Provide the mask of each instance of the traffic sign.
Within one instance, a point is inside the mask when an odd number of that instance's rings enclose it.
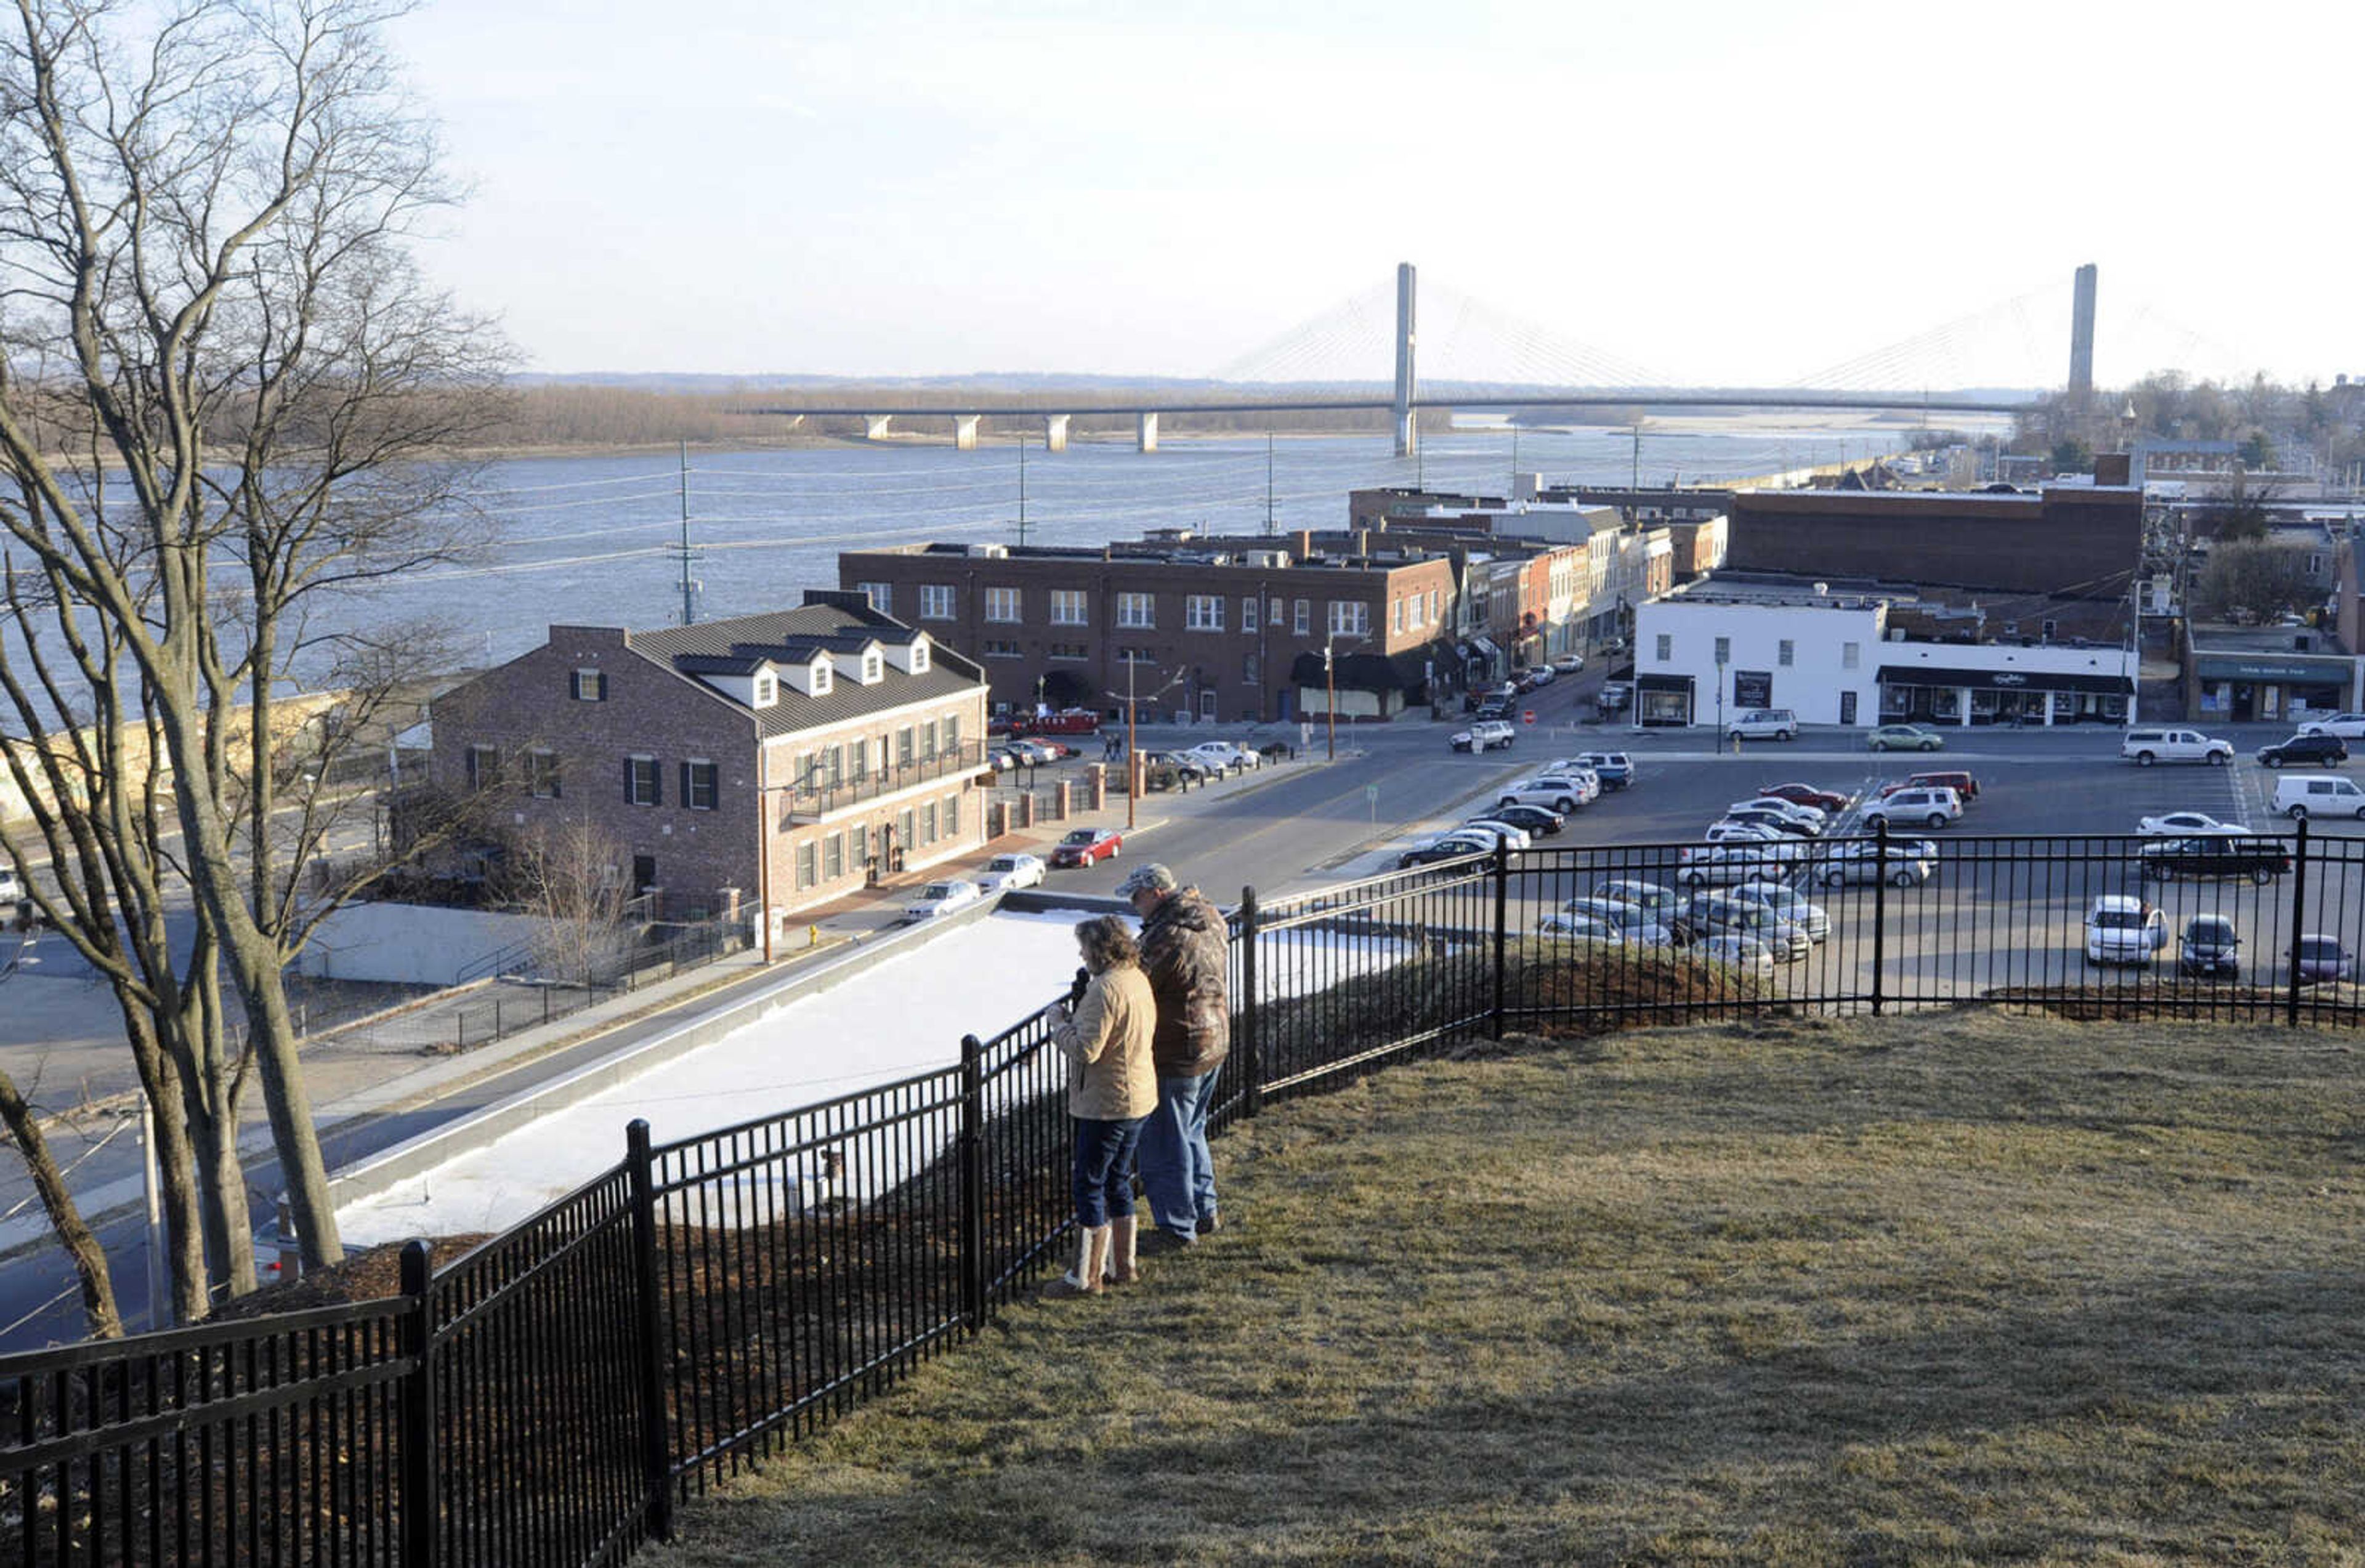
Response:
[[[1537,722],[1535,710],[1524,710],[1522,715],[1523,723],[1531,726]]]

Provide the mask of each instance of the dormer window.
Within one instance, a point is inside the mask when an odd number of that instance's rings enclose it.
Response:
[[[911,673],[915,675],[927,672],[929,666],[929,654],[928,644],[925,641],[915,641],[911,646]]]
[[[816,696],[827,695],[831,691],[834,676],[832,662],[825,657],[815,659],[810,666],[810,685],[811,694]]]
[[[881,655],[874,650],[866,654],[863,660],[862,680],[866,684],[874,684],[881,678]]]
[[[767,671],[757,675],[754,682],[753,706],[760,709],[775,705],[778,698],[778,679],[773,673]]]

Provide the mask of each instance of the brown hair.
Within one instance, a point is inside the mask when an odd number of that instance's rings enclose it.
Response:
[[[1096,974],[1111,969],[1139,963],[1139,951],[1127,923],[1119,916],[1104,915],[1082,922],[1075,928],[1086,967]]]

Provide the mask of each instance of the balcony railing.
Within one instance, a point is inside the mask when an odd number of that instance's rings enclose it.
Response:
[[[784,820],[808,822],[821,820],[835,812],[944,778],[986,771],[983,742],[970,741],[859,776],[825,779],[817,774],[779,789]]]

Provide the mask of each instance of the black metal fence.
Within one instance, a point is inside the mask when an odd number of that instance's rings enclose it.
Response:
[[[1063,1070],[1041,1012],[997,1036],[963,1039],[958,1062],[880,1088],[655,1148],[634,1123],[621,1162],[505,1235],[434,1271],[423,1242],[405,1250],[399,1297],[0,1358],[0,1560],[44,1567],[82,1563],[619,1563],[669,1527],[673,1505],[880,1390],[984,1321],[1050,1266],[1070,1222]],[[1875,840],[1765,856],[1746,892],[1731,869],[1671,846],[1499,852],[1263,904],[1249,893],[1234,916],[1235,1046],[1217,1093],[1216,1126],[1403,1059],[1509,1031],[1720,1015],[1768,1008],[1871,1013],[1981,1000],[2131,1015],[2359,1023],[2355,955],[2365,943],[2365,842],[2298,834],[2245,879],[2216,875],[2212,859],[2104,839]],[[1612,934],[1560,934],[1612,894],[1641,900],[1653,916]],[[2238,942],[2232,963],[2187,964],[2183,938],[2195,921]]]

